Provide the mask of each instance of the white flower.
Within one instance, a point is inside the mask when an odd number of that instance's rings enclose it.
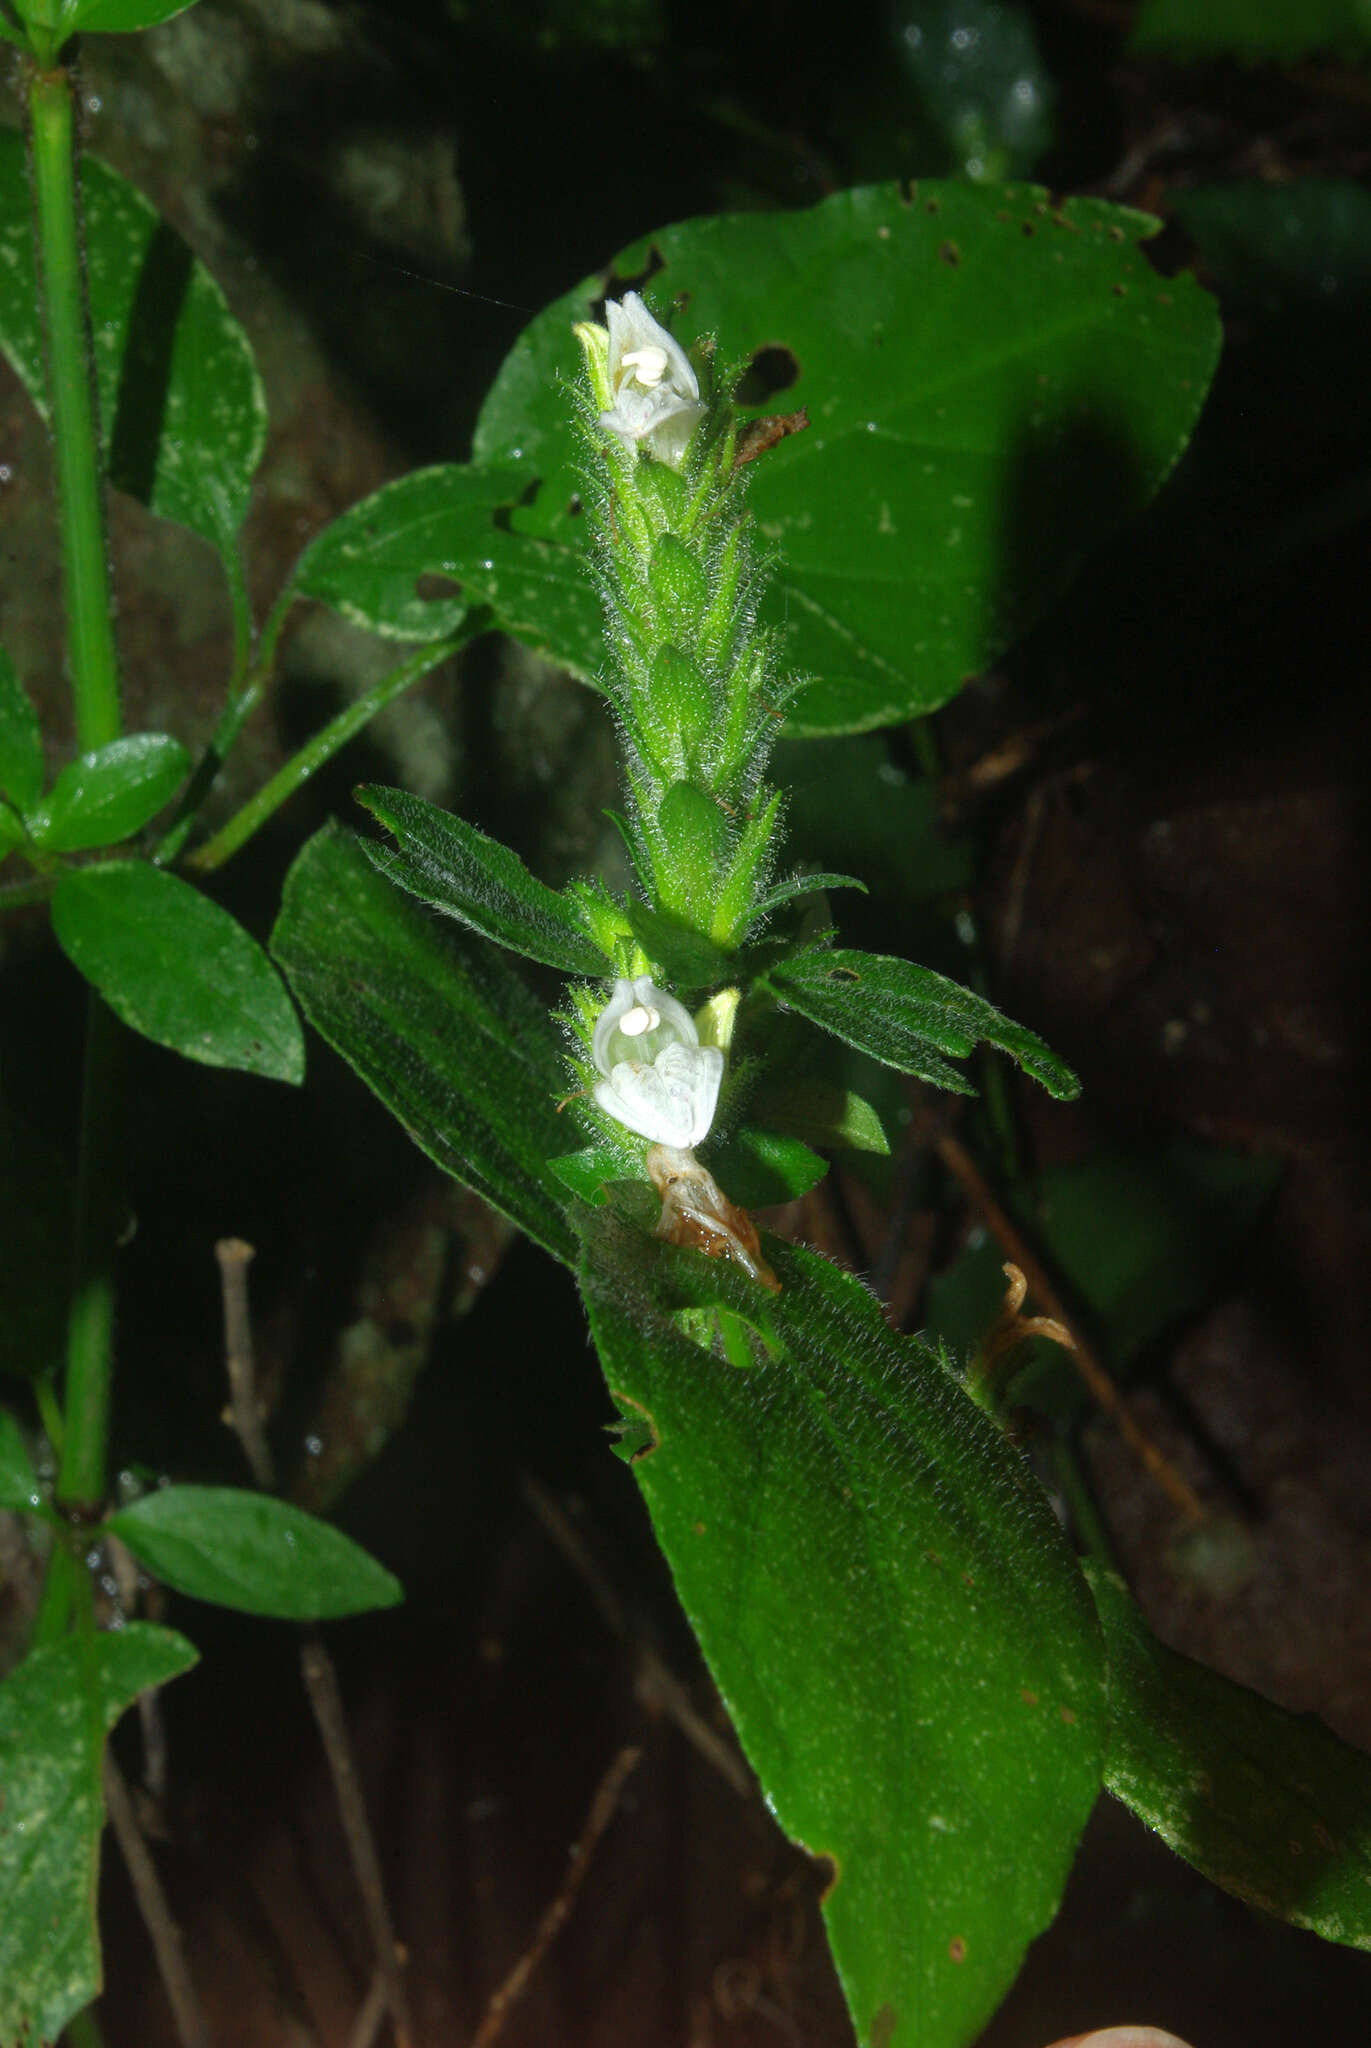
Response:
[[[724,1055],[717,1047],[700,1045],[694,1020],[676,997],[656,988],[649,977],[617,980],[611,1000],[595,1026],[591,1055],[602,1077],[593,1090],[598,1107],[631,1130],[655,1143],[686,1150],[701,1142],[710,1129],[724,1070]]]
[[[609,383],[614,405],[599,414],[598,426],[617,435],[629,450],[644,442],[652,456],[679,470],[691,433],[707,409],[700,399],[698,379],[680,344],[652,317],[638,294],[629,291],[621,302],[607,302]]]

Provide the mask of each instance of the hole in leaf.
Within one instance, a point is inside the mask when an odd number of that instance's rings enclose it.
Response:
[[[642,268],[635,273],[620,273],[612,268],[605,277],[603,290],[599,298],[592,302],[591,313],[596,321],[603,323],[605,315],[605,305],[608,300],[621,300],[627,291],[641,293],[646,285],[665,268],[665,260],[657,247],[653,245]]]
[[[463,585],[455,579],[437,572],[424,572],[416,578],[414,587],[416,596],[427,603],[458,598],[462,595]]]
[[[581,515],[583,511],[583,502],[579,494],[573,494],[568,502],[566,510],[568,517],[576,517]]]
[[[747,407],[765,404],[778,393],[791,387],[800,376],[800,366],[793,352],[783,344],[771,344],[758,349],[735,387],[734,397],[738,404]]]
[[[958,245],[949,239],[941,245],[938,253],[941,261],[950,267],[958,267],[961,262],[961,253]]]

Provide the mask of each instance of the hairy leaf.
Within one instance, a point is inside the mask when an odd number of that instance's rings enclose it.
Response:
[[[304,1046],[298,1018],[269,959],[251,935],[226,911],[177,876],[141,861],[123,861],[68,871],[59,880],[53,898],[54,931],[67,956],[128,1027],[192,1060],[296,1083],[304,1077]]]
[[[969,1057],[980,1040],[1008,1053],[1057,1099],[1072,1099],[1080,1090],[1075,1075],[1035,1034],[1009,1021],[986,1000],[934,971],[888,956],[843,949],[812,949],[768,970],[762,982],[781,1001],[822,1028],[883,1063],[955,1092],[974,1093],[969,1082],[940,1056]]]
[[[587,931],[575,902],[536,880],[516,853],[451,813],[402,790],[367,785],[354,792],[361,803],[394,835],[398,851],[372,854],[380,870],[409,893],[508,949],[568,974],[602,978],[608,970],[604,954]]]
[[[1157,1642],[1118,1575],[1091,1564],[1086,1570],[1104,1630],[1109,1667],[1111,1723],[1105,1781],[1109,1790],[1215,1884],[1264,1911],[1352,1947],[1371,1948],[1371,1758],[1347,1745],[1310,1715],[1295,1715]]]
[[[862,2048],[908,2040],[918,2048],[966,2048],[1016,1974],[1027,1944],[1053,1915],[1079,1833],[1097,1793],[1105,1730],[1100,1648],[1090,1601],[1052,1511],[1024,1462],[924,1345],[894,1335],[860,1283],[812,1253],[766,1244],[784,1291],[773,1297],[734,1267],[654,1242],[640,1190],[614,1189],[610,1206],[587,1212],[582,1284],[609,1388],[648,1445],[633,1464],[682,1600],[771,1806],[788,1833],[835,1866],[823,1908]],[[682,1332],[718,1307],[759,1333],[753,1364],[743,1370]]]
[[[352,835],[328,826],[306,845],[288,875],[272,945],[305,1015],[439,1165],[479,1193],[558,1257],[569,1261],[573,1242],[564,1214],[564,1198],[548,1164],[577,1134],[557,1117],[555,1105],[567,1088],[558,1038],[545,1009],[498,954],[429,914],[384,881]]]

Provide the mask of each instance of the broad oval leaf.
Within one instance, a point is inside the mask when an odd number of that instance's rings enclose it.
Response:
[[[1111,1723],[1105,1781],[1108,1789],[1204,1875],[1248,1904],[1342,1944],[1371,1949],[1371,1758],[1341,1741],[1312,1716],[1291,1713],[1156,1641],[1119,1576],[1091,1563],[1086,1569],[1104,1630],[1109,1670]]]
[[[339,1529],[282,1500],[245,1489],[175,1484],[149,1494],[109,1518],[107,1525],[156,1576],[188,1596],[254,1614],[301,1621],[340,1617],[396,1604],[404,1593],[395,1577]]]
[[[388,884],[350,834],[330,825],[305,846],[287,877],[271,945],[307,1018],[395,1115],[430,1158],[490,1202],[554,1255],[570,1263],[574,1242],[564,1214],[565,1202],[549,1164],[578,1134],[558,1118],[555,1105],[568,1086],[561,1044],[546,1011],[509,965],[486,945],[441,922]]]
[[[67,871],[58,881],[51,906],[56,937],[75,966],[128,1027],[192,1060],[296,1083],[304,1077],[304,1043],[299,1021],[276,971],[257,941],[225,910],[176,875],[136,860]]]
[[[45,761],[39,717],[20,681],[8,654],[0,649],[0,796],[25,814],[37,800],[42,788]]]
[[[250,345],[212,276],[134,187],[97,158],[85,156],[81,165],[86,270],[100,414],[109,480],[159,514],[191,527],[231,559],[265,440],[266,406]],[[0,345],[41,414],[48,409],[32,245],[31,208],[21,135],[0,133],[0,256],[7,284],[0,302]]]
[[[506,464],[479,467],[444,465],[419,470],[384,486],[340,516],[309,545],[293,574],[297,593],[324,602],[354,622],[385,636],[421,641],[450,635],[473,604],[489,605],[499,625],[558,658],[569,658],[586,680],[594,680],[601,656],[586,659],[587,649],[599,646],[600,608],[581,548],[566,538],[530,539],[511,530],[513,511],[528,479]]]
[[[169,802],[190,769],[190,755],[184,746],[169,735],[158,733],[130,734],[79,756],[60,772],[49,794],[29,820],[29,836],[48,853],[110,846],[133,836]]]
[[[813,949],[768,970],[762,981],[782,1002],[823,1029],[883,1063],[955,1092],[974,1092],[969,1082],[940,1056],[968,1057],[981,1040],[1009,1054],[1056,1099],[1074,1099],[1081,1085],[1070,1069],[1033,1033],[1007,1019],[984,998],[932,970],[892,957],[845,949]]]
[[[1189,438],[1217,357],[1220,330],[1212,301],[1189,277],[1159,278],[1138,247],[1157,227],[1147,215],[1087,198],[1055,208],[1038,188],[921,181],[916,191],[889,184],[837,194],[806,211],[709,217],[664,228],[616,257],[610,280],[642,278],[654,306],[685,308],[674,327],[683,341],[714,333],[728,360],[745,357],[773,375],[769,409],[807,407],[811,424],[756,461],[749,504],[783,560],[762,614],[785,630],[788,663],[816,678],[791,712],[792,729],[811,734],[876,728],[938,707],[1050,609],[1086,557],[1160,486]],[[576,545],[583,539],[577,431],[561,381],[574,363],[571,325],[598,312],[606,287],[604,273],[582,282],[536,317],[504,363],[482,411],[474,443],[478,462],[514,466],[527,489],[505,523],[531,543]],[[460,566],[468,590],[497,606],[508,570],[484,572],[478,558]],[[560,657],[584,675],[599,665],[597,620],[585,640],[553,642]]]
[[[633,1464],[679,1592],[764,1791],[786,1832],[836,1865],[823,1910],[860,2043],[965,2048],[1014,1979],[1027,1944],[1053,1916],[1079,1834],[1097,1794],[1106,1728],[1099,1638],[1088,1594],[1047,1501],[1022,1459],[925,1346],[893,1334],[862,1284],[812,1253],[767,1243],[783,1292],[769,1296],[737,1268],[662,1245],[650,1236],[652,1204],[616,1188],[607,1207],[587,1212],[582,1286],[610,1391],[650,1444]],[[760,1332],[755,1362],[743,1370],[683,1335],[678,1314],[717,1306]]]
[[[402,790],[369,785],[357,788],[356,797],[396,839],[397,851],[371,853],[380,870],[410,894],[514,952],[570,975],[604,977],[612,966],[586,929],[574,902],[536,879],[516,853],[451,813]]]
[[[104,1735],[142,1690],[169,1682],[196,1663],[196,1649],[173,1631],[141,1622],[84,1641],[73,1638],[31,1652],[0,1685],[0,1782],[6,1795],[0,1825],[0,2025],[0,2043],[55,2041],[64,2025],[95,1997],[102,1985],[95,1902],[99,1839],[104,1819],[101,1768]]]

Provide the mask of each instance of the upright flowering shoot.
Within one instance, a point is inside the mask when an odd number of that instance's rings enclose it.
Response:
[[[582,415],[591,452],[587,496],[596,527],[596,566],[605,614],[607,660],[602,683],[618,717],[623,743],[628,841],[644,891],[671,918],[728,951],[737,947],[755,921],[774,860],[780,800],[763,785],[764,768],[792,685],[780,677],[773,635],[756,623],[759,572],[743,501],[745,486],[731,405],[707,351],[698,368],[636,293],[606,305],[607,326],[578,326],[590,387]]]

